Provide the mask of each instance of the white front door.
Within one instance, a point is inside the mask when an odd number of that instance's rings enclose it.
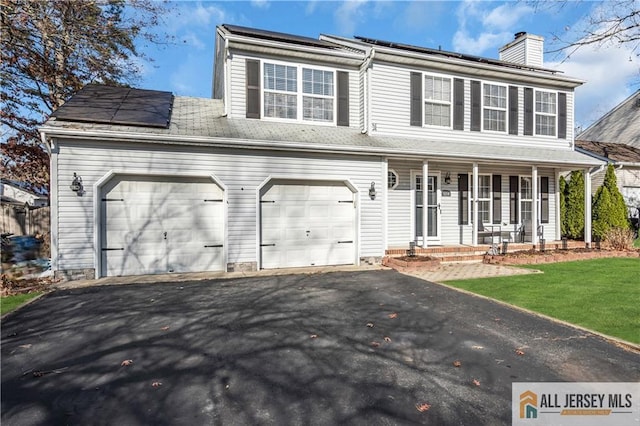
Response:
[[[415,238],[419,245],[423,242],[424,237],[423,226],[423,215],[426,211],[428,223],[427,240],[428,243],[437,244],[441,243],[441,233],[440,206],[441,202],[440,177],[440,173],[429,174],[426,183],[421,173],[412,172],[412,188],[415,192],[415,227],[416,233]]]
[[[281,183],[269,184],[260,198],[261,216],[261,268],[278,268],[351,264],[355,263],[356,233],[355,195],[343,182],[286,181]]]

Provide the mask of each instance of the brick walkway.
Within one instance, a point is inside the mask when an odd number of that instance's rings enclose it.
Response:
[[[502,265],[493,265],[473,262],[475,263],[449,263],[440,265],[436,271],[423,271],[407,272],[407,274],[421,278],[433,282],[442,282],[452,280],[462,280],[467,279],[517,275],[539,273],[538,271],[534,270]]]

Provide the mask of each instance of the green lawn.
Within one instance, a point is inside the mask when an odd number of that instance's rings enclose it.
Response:
[[[542,270],[544,274],[535,274],[470,280],[448,281],[446,284],[509,303],[634,343],[640,343],[640,258],[610,258],[582,261],[527,266],[528,268]]]
[[[3,315],[9,312],[14,310],[28,301],[43,293],[39,292],[35,292],[33,293],[29,293],[3,297],[0,298],[0,315]]]

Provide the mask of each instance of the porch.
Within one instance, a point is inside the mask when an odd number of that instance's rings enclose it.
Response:
[[[416,256],[429,256],[437,258],[443,263],[454,262],[475,262],[482,261],[485,255],[495,247],[501,255],[506,247],[507,253],[532,250],[556,250],[585,248],[586,244],[584,241],[574,240],[544,241],[544,246],[542,241],[535,244],[529,242],[525,243],[515,243],[509,242],[505,247],[504,243],[500,244],[484,244],[476,246],[466,245],[436,246],[423,247],[415,246],[413,250]],[[395,257],[408,256],[410,248],[393,247],[385,250],[385,256]]]

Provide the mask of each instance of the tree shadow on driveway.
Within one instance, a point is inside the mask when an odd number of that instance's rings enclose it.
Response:
[[[2,422],[6,424],[280,424],[503,424],[511,422],[511,383],[521,381],[631,381],[640,379],[638,355],[618,348],[595,336],[392,271],[364,271],[122,286],[109,286],[54,292],[8,317],[2,324]],[[566,367],[577,362],[589,366],[580,371]],[[417,410],[421,403],[430,405],[429,410]]]

